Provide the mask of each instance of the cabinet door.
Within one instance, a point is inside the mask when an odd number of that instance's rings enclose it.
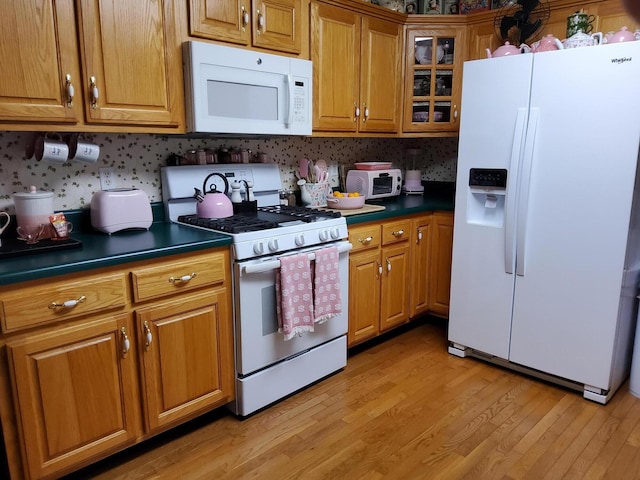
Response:
[[[402,83],[401,79],[402,57],[401,30],[400,25],[385,20],[363,17],[362,26],[361,56],[362,60],[360,79],[361,79],[361,106],[359,128],[360,132],[398,132],[401,114]]]
[[[2,2],[0,9],[2,24],[0,31],[0,56],[2,63],[0,70],[0,121],[67,122],[73,124],[82,119],[81,96],[81,86],[73,0],[33,0],[28,2]],[[72,90],[77,97],[72,100],[70,94]]]
[[[302,41],[302,27],[301,23],[302,13],[302,0],[254,0],[253,15],[253,45],[259,47],[291,53],[300,53]]]
[[[429,215],[414,219],[412,225],[412,264],[410,306],[410,318],[426,312],[429,308],[430,266],[432,235],[432,217]]]
[[[375,248],[350,255],[349,260],[349,316],[348,345],[352,346],[363,341],[375,337],[378,333],[379,327],[380,281],[380,271],[381,267],[379,250]]]
[[[360,107],[359,102],[360,43],[361,17],[356,13],[340,8],[324,4],[312,3],[312,11],[311,46],[312,50],[314,94],[313,99],[313,130],[352,132],[356,132],[357,126],[356,109]]]
[[[33,335],[24,340],[11,342],[7,346],[21,439],[22,452],[30,478],[57,477],[56,473],[109,451],[133,442],[139,431],[138,393],[136,385],[135,358],[125,343],[125,337],[132,338],[128,313],[85,323],[82,327],[69,327],[46,333]]]
[[[432,279],[430,291],[430,310],[434,313],[444,316],[448,316],[449,310],[450,287],[451,281],[451,266],[453,234],[453,214],[449,212],[436,212],[433,216],[433,239],[431,263],[431,275]]]
[[[250,43],[251,35],[251,0],[189,0],[190,33],[192,36],[206,38],[228,42],[246,46]]]
[[[164,3],[171,0],[141,0],[134,2],[127,0],[79,0],[79,21],[82,65],[85,84],[85,114],[87,123],[105,123],[177,126],[179,121],[172,111],[168,72],[173,72],[168,65],[167,42],[164,27]]]
[[[459,125],[459,112],[462,82],[462,67],[465,51],[465,28],[443,28],[441,29],[409,29],[407,33],[405,90],[406,92],[403,128],[405,132],[457,132]]]
[[[382,248],[382,267],[383,271],[382,278],[380,308],[380,331],[384,331],[392,327],[394,327],[406,322],[409,317],[409,283],[410,261],[410,246],[408,241],[390,246]]]
[[[142,369],[145,418],[146,427],[149,431],[169,425],[194,414],[228,403],[234,398],[234,375],[232,325],[226,289],[217,289],[182,297],[176,300],[136,310],[136,320]]]

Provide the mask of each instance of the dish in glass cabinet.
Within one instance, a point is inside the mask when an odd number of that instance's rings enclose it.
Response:
[[[431,64],[432,60],[432,47],[420,45],[416,47],[415,54],[415,58],[418,63],[422,65],[426,65]],[[436,52],[436,63],[440,63],[444,57],[444,48],[438,44]]]

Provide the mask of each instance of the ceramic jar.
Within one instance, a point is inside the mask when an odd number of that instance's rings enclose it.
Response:
[[[600,32],[595,33],[591,34],[587,34],[582,32],[579,32],[562,42],[565,49],[570,48],[575,48],[591,46],[598,45],[602,43],[602,33]]]
[[[633,32],[628,31],[626,26],[623,26],[620,31],[614,33],[610,32],[606,34],[603,40],[604,43],[616,43],[630,41],[636,41],[636,36]]]

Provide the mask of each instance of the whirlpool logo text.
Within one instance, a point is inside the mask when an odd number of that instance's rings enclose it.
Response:
[[[622,57],[620,58],[613,58],[612,57],[611,62],[615,64],[620,64],[631,61],[632,59],[632,57]]]

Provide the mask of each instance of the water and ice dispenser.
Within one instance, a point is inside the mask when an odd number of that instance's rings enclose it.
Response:
[[[504,223],[506,190],[507,178],[507,169],[502,169],[471,168],[469,174],[469,188],[471,195],[468,196],[467,215],[467,219],[468,223],[497,227],[502,227]]]

